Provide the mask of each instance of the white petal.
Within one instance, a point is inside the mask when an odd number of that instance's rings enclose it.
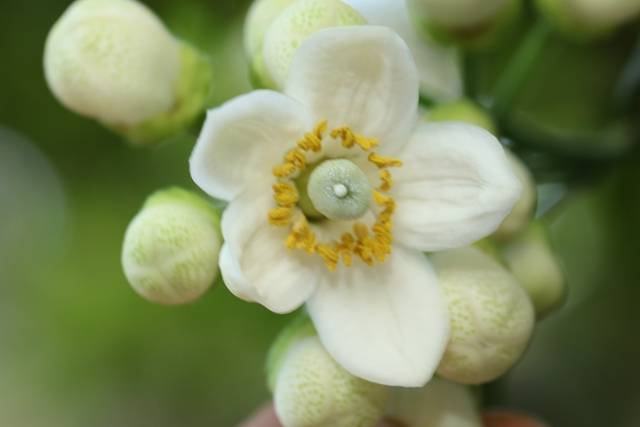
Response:
[[[397,203],[397,210],[394,220],[396,241],[423,251],[436,251],[468,245],[494,232],[514,206],[521,192],[521,185],[513,173],[504,151],[496,138],[488,132],[475,126],[459,123],[435,123],[421,125],[399,157],[405,162],[404,166],[394,171],[394,187],[392,191]]]
[[[405,1],[401,0],[342,0],[362,14],[369,24],[388,26],[398,33],[402,39],[406,42],[412,53],[418,70],[420,83],[420,91],[422,95],[441,101],[447,101],[457,99],[462,96],[463,84],[459,55],[456,49],[439,45],[426,34],[419,34],[411,21]]]
[[[303,105],[281,94],[270,91],[254,91],[226,103],[220,107],[209,111],[203,128],[190,160],[191,175],[196,184],[211,196],[225,200],[231,200],[242,192],[250,181],[264,183],[266,177],[271,175],[271,170],[287,150],[294,147],[297,140],[313,127],[309,114]]]
[[[221,226],[225,244],[220,256],[220,268],[226,284],[230,291],[242,299],[259,303],[277,313],[287,313],[293,311],[303,304],[315,289],[321,265],[314,257],[303,252],[290,250],[285,247],[284,243],[288,230],[270,225],[267,218],[268,211],[272,206],[271,193],[247,191],[230,203],[223,215]]]
[[[387,385],[413,387],[422,386],[431,378],[440,361],[447,343],[449,334],[449,324],[447,308],[428,259],[420,252],[394,246],[392,255],[386,263],[370,267],[359,264],[349,268],[341,268],[334,273],[327,275],[308,302],[307,307],[321,339],[330,354],[348,371],[354,375],[370,381]]]
[[[388,28],[373,26],[330,28],[317,32],[301,45],[294,58],[285,91],[289,95],[309,106],[313,114],[320,119],[327,119],[332,127],[348,125],[356,132],[379,140],[381,144],[404,145],[415,122],[417,111],[419,86],[416,67],[408,47],[400,37]]]

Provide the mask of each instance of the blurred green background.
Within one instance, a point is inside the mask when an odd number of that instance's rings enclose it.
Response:
[[[150,192],[170,184],[193,188],[186,165],[195,137],[183,136],[151,149],[134,149],[97,124],[66,111],[53,98],[44,83],[41,55],[48,30],[70,2],[59,0],[0,0],[0,426],[26,427],[233,426],[268,397],[262,367],[269,344],[288,319],[236,299],[219,287],[195,304],[176,308],[159,307],[142,300],[128,287],[120,267],[120,247],[125,228]],[[634,427],[640,425],[640,156],[635,150],[605,164],[583,163],[581,173],[590,178],[589,185],[575,188],[554,212],[553,235],[570,279],[571,295],[567,306],[540,324],[528,354],[510,376],[490,388],[489,405],[521,409],[539,415],[557,427]],[[242,51],[242,23],[248,1],[181,0],[147,1],[175,34],[212,53],[217,79],[216,103],[250,89]],[[555,104],[552,92],[547,101]]]

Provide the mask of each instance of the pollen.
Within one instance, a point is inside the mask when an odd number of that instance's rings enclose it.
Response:
[[[379,169],[380,184],[373,192],[373,205],[377,215],[374,222],[371,226],[355,220],[351,232],[343,233],[339,240],[319,242],[313,227],[299,207],[300,195],[293,180],[304,171],[309,163],[308,155],[322,152],[328,128],[328,121],[321,121],[309,132],[303,135],[293,148],[284,155],[282,163],[275,166],[272,172],[277,181],[272,187],[275,207],[268,212],[269,222],[274,226],[290,228],[284,243],[290,250],[299,250],[311,255],[316,254],[321,258],[328,270],[335,271],[341,263],[346,267],[351,267],[356,257],[369,266],[385,262],[392,252],[393,234],[393,215],[395,211],[395,201],[389,194],[393,186],[393,179],[389,168],[402,166],[402,162],[397,159],[380,155],[372,151],[379,144],[376,139],[357,134],[345,125],[329,131],[328,135],[347,149],[357,149],[369,153],[367,159]]]

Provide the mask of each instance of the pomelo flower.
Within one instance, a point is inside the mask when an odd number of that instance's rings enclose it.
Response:
[[[191,158],[191,173],[195,182],[212,197],[230,201],[221,224],[225,241],[220,254],[220,269],[228,289],[238,297],[261,304],[277,313],[288,313],[305,304],[324,346],[334,359],[353,375],[381,384],[405,386],[422,386],[432,377],[448,342],[449,328],[447,308],[425,251],[438,251],[467,245],[494,232],[518,199],[520,186],[497,139],[481,128],[459,123],[418,124],[418,74],[411,53],[402,39],[388,28],[367,26],[322,29],[302,44],[294,58],[284,94],[259,90],[237,98],[210,112]]]

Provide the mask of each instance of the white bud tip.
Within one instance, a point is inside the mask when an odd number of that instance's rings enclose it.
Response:
[[[112,125],[133,125],[171,108],[175,100],[175,92],[180,70],[179,45],[155,15],[145,6],[133,0],[76,0],[64,13],[51,30],[47,39],[44,58],[45,75],[51,90],[61,103],[71,110]]]

